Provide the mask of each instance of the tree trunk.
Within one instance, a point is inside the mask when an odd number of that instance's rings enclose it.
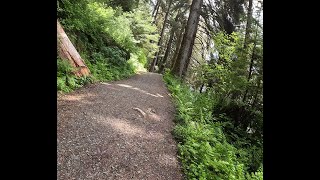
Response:
[[[252,76],[253,65],[254,61],[254,52],[256,44],[254,44],[253,53],[252,51],[251,61],[250,65],[249,72],[247,80],[247,82],[249,82]],[[248,89],[247,87],[245,93],[243,97],[243,102],[247,101],[246,100],[247,95],[248,91]]]
[[[255,53],[253,52],[255,52],[256,44],[256,40],[258,35],[257,34],[257,30],[255,36],[254,46],[252,50],[251,60],[249,70],[247,81],[248,82],[249,82],[252,76],[253,67],[254,61],[254,57]],[[245,102],[247,96],[248,90],[248,89],[247,87],[245,93],[243,97],[243,102]]]
[[[160,73],[162,73],[166,65],[167,60],[171,49],[171,45],[174,37],[174,28],[176,27],[171,27],[171,30],[169,40],[167,44],[167,46],[165,54],[163,58],[163,62],[162,60],[159,70]],[[176,23],[178,20],[179,11],[174,20]]]
[[[256,45],[256,42],[254,45],[252,54],[251,59],[249,70],[249,72],[247,80],[249,82],[251,78],[252,74],[254,60],[254,56],[255,54],[254,53]]]
[[[161,0],[157,0],[157,4],[156,4],[155,8],[152,13],[153,19],[153,23],[155,24],[156,23],[156,19],[158,15],[159,7],[160,9],[160,5],[161,1],[160,3]]]
[[[58,20],[57,21],[57,29],[58,47],[58,51],[59,57],[63,59],[64,60],[68,60],[72,66],[76,68],[76,72],[74,72],[76,76],[84,76],[89,75],[90,71],[89,70],[82,59],[70,40],[69,39]]]
[[[173,40],[173,37],[174,33],[172,28],[171,31],[169,39],[169,42],[168,40],[166,51],[160,66],[159,71],[161,73],[162,73],[166,64],[169,54],[169,53],[171,49],[171,45]]]
[[[153,60],[149,69],[150,72],[153,72],[154,70],[154,68],[157,63],[159,52],[161,51],[161,47],[164,31],[166,27],[168,17],[170,8],[172,3],[172,0],[169,0],[169,2],[168,9],[167,9],[163,25],[161,32],[160,37],[158,42],[159,50],[156,54],[156,55]]]
[[[251,28],[252,12],[252,0],[249,0],[249,4],[247,16],[246,30],[245,34],[244,45],[244,51],[247,48],[250,37]]]
[[[152,16],[155,17],[155,13],[157,12],[160,5],[160,2],[159,1],[161,0],[157,0],[157,1],[152,13]]]
[[[184,23],[183,26],[181,27],[183,27],[180,31],[180,33],[176,41],[176,46],[174,56],[173,55],[172,61],[171,70],[174,71],[173,68],[177,66],[175,65],[177,62],[177,56],[178,56],[182,41],[183,37],[184,29],[185,29],[184,27]],[[181,65],[177,65],[178,68]]]
[[[243,51],[245,54],[244,58],[245,56],[246,58],[248,44],[249,42],[251,29],[251,25],[252,9],[252,0],[249,0],[249,5],[248,9],[247,18],[246,29],[244,42]],[[251,62],[250,66],[249,74],[248,83],[251,77],[252,66],[253,62],[253,58],[251,58]],[[247,95],[248,91],[248,88],[246,88],[246,90],[242,100],[244,103],[246,100]]]
[[[173,69],[173,73],[178,76],[181,77],[185,75],[186,74],[185,70],[189,67],[187,67],[189,63],[193,48],[195,38],[198,26],[200,12],[203,0],[193,0],[192,3],[188,20],[186,28],[181,45],[175,66]]]

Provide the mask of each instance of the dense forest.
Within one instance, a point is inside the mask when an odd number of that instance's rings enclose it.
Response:
[[[163,74],[163,78],[170,92],[176,107],[176,125],[173,133],[178,143],[179,157],[186,179],[232,179],[236,180],[247,179],[263,179],[263,19],[263,0],[58,0],[57,11],[58,22],[83,60],[83,64],[90,70],[89,75],[79,75],[75,73],[78,67],[60,55],[57,58],[58,71],[57,76],[57,89],[62,92],[69,92],[88,83],[117,80],[129,77],[140,71],[146,71]]]

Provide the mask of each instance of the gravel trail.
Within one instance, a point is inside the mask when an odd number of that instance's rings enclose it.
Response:
[[[177,158],[177,145],[171,133],[174,125],[173,121],[174,117],[174,107],[168,94],[169,93],[162,79],[162,75],[154,73],[141,73],[128,79],[114,82],[92,84],[68,94],[58,96],[58,100],[57,155],[57,174],[59,180],[69,180],[73,179],[82,180],[90,179],[95,180],[105,179],[116,180],[136,179],[137,180],[178,180],[183,179],[181,168]]]

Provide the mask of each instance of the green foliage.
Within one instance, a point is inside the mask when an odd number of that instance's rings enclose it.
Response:
[[[156,32],[156,27],[151,24],[152,19],[148,13],[148,10],[146,6],[140,5],[135,11],[123,13],[120,9],[115,9],[105,5],[97,1],[91,1],[81,0],[76,3],[71,0],[61,0],[58,12],[59,19],[69,37],[79,49],[82,49],[90,55],[95,52],[99,52],[107,46],[116,46],[125,51],[129,55],[130,53],[139,54],[142,50],[148,58],[149,53],[155,52],[157,47],[156,45],[157,41],[156,40],[159,35]],[[149,40],[155,40],[152,42]],[[127,55],[126,59],[129,59]]]
[[[96,61],[100,61],[104,59],[105,59],[105,61],[109,63],[113,66],[123,66],[125,65],[127,60],[125,59],[127,55],[127,53],[119,48],[115,46],[116,47],[103,47],[101,51],[101,53],[95,53],[93,56]]]
[[[184,81],[190,83],[191,88],[165,72],[164,78],[172,95],[177,108],[175,135],[180,144],[179,151],[184,169],[188,179],[262,179],[263,149],[263,97],[262,93],[263,81],[263,57],[262,28],[257,21],[256,27],[244,28],[240,24],[244,23],[241,19],[243,12],[243,1],[237,3],[222,1],[204,2],[202,15],[205,20],[205,25],[210,32],[211,41],[207,42],[208,32],[198,32],[193,49],[189,69]],[[168,33],[164,33],[163,39],[168,39]],[[246,38],[246,45],[244,41],[246,32],[250,34]],[[174,45],[178,38],[174,37]],[[168,15],[173,17],[174,12]],[[160,14],[159,19],[164,18]],[[223,159],[220,155],[228,158]]]
[[[77,77],[72,73],[76,70],[70,65],[70,63],[66,60],[62,60],[58,58],[57,61],[57,90],[59,91],[66,92],[70,92],[75,89],[80,87],[86,84],[94,82],[94,81],[91,76]]]
[[[247,170],[249,165],[254,164],[252,157],[256,155],[260,158],[262,158],[257,150],[258,148],[247,147],[247,149],[243,148],[239,148],[231,141],[229,141],[228,134],[225,130],[226,123],[219,121],[213,121],[212,116],[213,110],[216,105],[220,103],[219,100],[216,100],[218,96],[210,91],[203,93],[193,92],[185,85],[166,71],[164,79],[170,91],[176,105],[177,111],[176,120],[177,124],[174,130],[174,135],[179,143],[178,147],[180,159],[187,179],[208,179],[217,180],[232,179],[236,180],[247,179],[262,179],[263,172],[261,168],[257,172],[253,173]],[[245,143],[246,141],[240,140],[236,143]],[[221,118],[230,119],[227,117],[221,116]]]
[[[243,163],[246,171],[251,172],[256,172],[262,163],[263,114],[262,111],[262,83],[262,64],[255,63],[254,65],[258,72],[254,72],[249,82],[248,79],[248,71],[251,58],[254,57],[255,62],[261,61],[262,56],[260,51],[262,46],[258,48],[250,44],[246,51],[243,50],[243,38],[237,32],[230,35],[220,32],[214,36],[214,46],[213,53],[218,54],[212,57],[210,62],[199,67],[196,71],[201,75],[198,79],[199,83],[208,86],[205,95],[203,95],[203,102],[209,101],[213,103],[209,108],[212,117],[207,119],[213,123],[219,123],[225,133],[228,142],[234,145],[237,149],[236,155],[238,156],[239,162]],[[203,103],[199,103],[198,108],[202,106]],[[246,94],[246,100],[244,97]]]
[[[156,40],[158,36],[156,27],[151,23],[152,19],[149,13],[149,7],[135,0],[128,1],[106,0],[108,1],[96,0],[58,0],[58,18],[71,41],[86,63],[91,72],[90,78],[93,80],[104,81],[117,80],[128,77],[138,71],[145,71],[144,67],[153,54],[157,49]],[[79,86],[81,80],[76,79],[72,76],[68,75],[67,77],[63,76],[58,76],[58,89],[68,92]]]
[[[57,76],[60,77],[68,75],[71,75],[74,70],[74,69],[67,60],[63,60],[58,58],[57,61]]]
[[[144,52],[140,52],[142,53],[146,56],[146,60],[149,59],[153,59],[155,52],[159,50],[158,49],[157,43],[159,38],[159,34],[157,32],[157,27],[152,23],[152,19],[150,15],[149,16],[148,8],[147,6],[142,4],[135,11],[131,13],[127,13],[126,16],[130,19],[131,23],[131,27],[133,35],[137,42],[138,47],[142,48]]]
[[[125,78],[126,78],[134,74],[134,69],[131,64],[127,63],[122,64],[124,65],[118,66],[112,66],[107,60],[102,58],[103,57],[102,55],[97,53],[96,55],[95,53],[96,60],[95,58],[95,63],[88,62],[86,63],[88,67],[91,71],[92,76],[95,77],[96,80],[101,81],[119,80]]]
[[[259,171],[252,173],[254,172],[250,173],[252,174],[248,173],[246,175],[247,180],[262,180],[263,178],[263,172],[262,165],[258,170]]]
[[[256,172],[262,163],[263,114],[262,111],[262,92],[260,88],[262,85],[262,64],[254,64],[258,72],[254,72],[249,82],[248,79],[248,71],[251,59],[254,58],[255,62],[261,61],[262,56],[259,48],[253,46],[253,44],[249,44],[248,48],[244,52],[243,47],[243,38],[237,32],[230,35],[220,32],[214,38],[214,47],[213,52],[218,55],[213,57],[209,63],[201,66],[198,70],[202,76],[199,78],[200,84],[209,85],[209,90],[205,93],[214,93],[212,97],[205,97],[214,104],[211,109],[212,115],[211,121],[215,123],[220,123],[225,133],[227,140],[235,146],[239,151],[235,154],[239,157],[239,161],[245,165],[245,170],[251,172]],[[247,98],[244,99],[245,94]]]
[[[247,74],[246,69],[248,62],[243,56],[242,50],[242,45],[243,41],[237,33],[233,33],[230,35],[221,32],[216,34],[214,38],[214,48],[211,52],[217,55],[215,57],[214,55],[208,64],[204,64],[198,69],[203,75],[201,79],[200,78],[201,83],[209,84],[210,88],[212,88],[215,92],[224,96],[233,95],[237,97],[241,94],[243,94],[247,86]]]
[[[90,24],[93,28],[97,27],[101,28],[100,32],[96,32],[97,33],[101,34],[103,36],[111,37],[117,46],[124,48],[127,51],[131,51],[131,52],[135,50],[135,41],[133,37],[132,31],[130,28],[130,21],[124,15],[120,15],[116,16],[116,10],[115,10],[111,7],[106,7],[102,4],[97,2],[92,2],[94,3],[88,3],[87,7],[88,11],[88,15],[90,19]],[[93,29],[93,33],[95,33]],[[99,38],[98,36],[95,38]],[[103,44],[102,46],[99,47],[103,47]]]
[[[109,4],[113,7],[120,7],[125,11],[131,11],[136,7],[137,7],[139,0],[108,0],[108,4]]]

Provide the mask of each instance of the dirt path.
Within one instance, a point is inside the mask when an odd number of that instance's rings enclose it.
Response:
[[[59,180],[110,179],[114,180],[119,179],[127,179],[174,180],[183,179],[179,164],[177,160],[177,151],[176,144],[171,133],[173,126],[174,108],[162,79],[162,75],[151,73],[143,73],[126,80],[118,81],[110,83],[103,83],[95,84],[58,98],[58,125],[57,129],[58,157],[57,171]]]

